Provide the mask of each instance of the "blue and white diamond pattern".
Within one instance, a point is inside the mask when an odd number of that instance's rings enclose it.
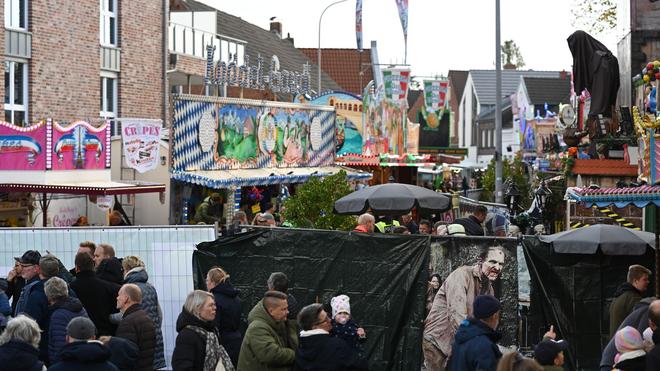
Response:
[[[202,116],[205,112],[210,111],[214,120],[216,120],[215,104],[208,102],[198,102],[190,100],[175,100],[175,112],[173,128],[173,170],[180,170],[217,169],[212,152],[202,152],[199,141],[198,126]]]

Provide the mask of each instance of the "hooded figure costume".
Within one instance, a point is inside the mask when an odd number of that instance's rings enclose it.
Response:
[[[573,58],[573,71],[574,91],[579,95],[584,89],[588,90],[591,96],[591,104],[588,118],[596,118],[600,114],[606,117],[613,117],[611,108],[615,103],[620,84],[618,60],[604,45],[584,31],[576,31],[568,37],[567,41]]]

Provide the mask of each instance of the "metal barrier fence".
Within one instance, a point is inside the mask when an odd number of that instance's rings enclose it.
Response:
[[[145,262],[150,283],[156,288],[163,314],[163,322],[162,329],[164,338],[167,367],[171,366],[171,356],[174,348],[176,336],[176,321],[188,293],[193,290],[192,253],[197,243],[216,240],[216,230],[214,225],[198,226],[158,226],[136,227],[87,227],[65,228],[16,228],[0,229],[0,274],[3,278],[13,267],[15,257],[30,249],[38,250],[43,254],[49,252],[56,255],[68,269],[74,266],[74,260],[80,241],[92,241],[96,243],[107,243],[113,246],[118,257],[133,255],[138,256]]]

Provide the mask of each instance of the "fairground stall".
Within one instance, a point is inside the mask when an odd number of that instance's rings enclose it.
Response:
[[[70,226],[81,216],[88,217],[90,224],[107,224],[108,215],[113,206],[115,195],[125,194],[158,193],[165,191],[165,185],[141,182],[117,182],[111,180],[110,125],[106,122],[96,126],[80,120],[69,124],[61,124],[48,120],[26,127],[20,127],[4,122],[0,122],[0,192],[4,192],[0,201],[0,226]],[[74,206],[55,207],[64,195],[87,196],[78,198]]]
[[[268,204],[275,204],[279,196],[295,192],[295,184],[303,183],[311,177],[323,177],[346,169],[349,180],[370,179],[370,173],[335,166],[335,109],[329,106],[188,95],[174,96],[174,108],[175,112],[172,137],[172,164],[170,175],[173,181],[172,214],[176,223],[186,224],[193,220],[196,207],[211,193],[220,193],[223,201],[222,216],[229,221],[235,210],[242,209],[250,216],[259,212]]]

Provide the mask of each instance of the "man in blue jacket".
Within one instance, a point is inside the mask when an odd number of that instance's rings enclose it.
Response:
[[[17,312],[26,314],[35,320],[44,334],[48,334],[50,314],[48,308],[48,300],[44,288],[45,282],[49,279],[58,275],[59,271],[59,261],[53,255],[47,255],[40,258],[38,264],[38,274],[35,279],[29,280],[26,279],[26,284],[21,295],[21,299],[17,308]],[[49,366],[48,349],[48,335],[42,335],[39,346],[39,359]],[[21,305],[24,298],[26,298],[23,306]]]
[[[502,355],[496,343],[501,338],[501,334],[496,331],[499,323],[501,304],[494,296],[486,295],[480,295],[475,298],[473,305],[473,318],[469,318],[463,321],[459,327],[454,339],[454,343],[450,362],[452,371],[496,371],[498,362]]]

